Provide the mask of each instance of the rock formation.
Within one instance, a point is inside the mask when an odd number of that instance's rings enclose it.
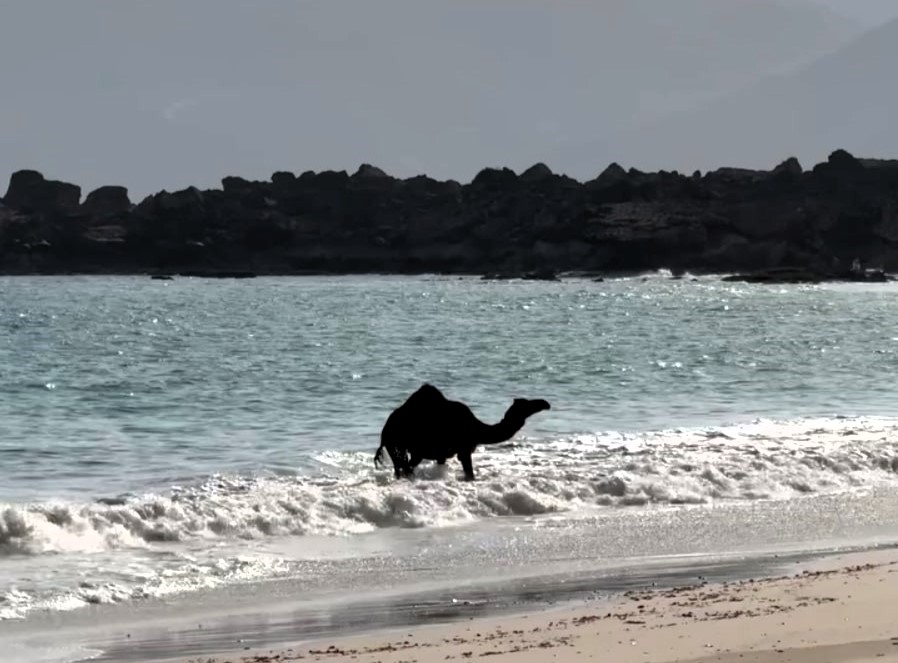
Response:
[[[397,179],[366,163],[350,176],[346,171],[275,173],[269,182],[225,177],[220,189],[163,191],[133,205],[123,187],[101,187],[82,200],[79,186],[48,180],[35,171],[19,171],[12,176],[0,210],[0,273],[132,273],[287,274],[388,272],[394,273],[553,274],[567,271],[597,274],[667,268],[679,273],[798,270],[816,279],[849,276],[855,259],[865,267],[898,269],[898,161],[858,159],[839,149],[827,161],[807,170],[793,158],[768,171],[722,168],[707,173],[643,172],[613,164],[592,180],[582,183],[537,164],[520,175],[507,168],[485,168],[468,185],[423,177]]]

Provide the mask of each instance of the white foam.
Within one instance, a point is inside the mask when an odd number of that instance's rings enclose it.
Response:
[[[4,641],[3,645],[4,663],[79,663],[98,658],[104,653],[100,650],[86,648],[76,644],[62,644],[57,642],[35,641],[31,640],[26,644]]]
[[[762,420],[728,427],[629,433],[609,432],[549,440],[517,439],[514,443],[479,450],[474,458],[478,482],[465,483],[456,460],[444,466],[422,463],[414,481],[394,480],[390,469],[374,471],[371,450],[355,453],[325,452],[319,456],[321,470],[317,475],[282,477],[214,477],[198,485],[175,487],[164,494],[149,494],[109,503],[0,504],[0,554],[37,559],[53,554],[55,564],[68,555],[118,555],[124,550],[143,557],[114,576],[43,594],[0,585],[0,619],[18,618],[36,608],[63,610],[90,604],[125,601],[287,573],[288,561],[272,557],[209,556],[216,545],[232,545],[237,542],[309,535],[347,536],[376,529],[438,527],[497,517],[561,514],[596,508],[630,508],[648,504],[697,504],[734,500],[789,499],[809,494],[861,489],[898,480],[898,420],[875,418],[824,418],[793,421]],[[186,545],[202,552],[195,558],[185,555]],[[157,556],[178,547],[174,560]]]
[[[582,505],[621,506],[650,503],[701,503],[717,500],[783,499],[803,494],[850,489],[896,479],[898,456],[898,420],[869,418],[762,421],[722,428],[626,433],[612,432],[543,441],[520,439],[513,444],[479,450],[474,458],[479,480],[471,484],[460,481],[458,464],[419,466],[415,481],[395,481],[390,470],[373,471],[370,453],[322,453],[319,460],[326,474],[270,478],[216,476],[199,485],[175,487],[167,493],[128,498],[121,503],[0,505],[0,553],[35,554],[146,548],[159,544],[208,539],[241,540],[312,534],[345,535],[389,527],[427,527],[495,516],[534,515],[569,510]]]
[[[127,568],[114,573],[115,580],[103,581],[75,581],[73,572],[67,575],[72,586],[44,586],[32,588],[28,591],[13,589],[0,594],[0,620],[15,620],[24,618],[33,611],[46,611],[61,612],[79,609],[89,605],[112,604],[141,599],[156,598],[217,587],[222,585],[276,577],[288,573],[290,566],[285,560],[269,555],[237,555],[226,557],[216,557],[207,551],[200,561],[185,554],[157,560],[155,568]]]

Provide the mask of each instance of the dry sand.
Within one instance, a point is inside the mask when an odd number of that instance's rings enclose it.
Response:
[[[192,663],[283,663],[295,660],[350,663],[430,663],[484,659],[488,663],[598,660],[616,663],[657,663],[679,661],[751,663],[770,662],[825,663],[898,660],[898,553],[893,551],[860,554],[827,559],[790,576],[715,585],[705,583],[674,589],[629,592],[610,601],[596,601],[579,607],[511,617],[478,619],[459,623],[418,628],[414,631],[383,633],[319,642],[306,642],[281,651],[242,652],[227,656],[193,659]]]

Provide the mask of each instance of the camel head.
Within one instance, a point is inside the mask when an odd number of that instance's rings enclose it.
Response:
[[[506,419],[518,420],[523,421],[534,414],[551,408],[550,404],[546,400],[538,399],[533,400],[521,398],[516,398],[505,414]]]

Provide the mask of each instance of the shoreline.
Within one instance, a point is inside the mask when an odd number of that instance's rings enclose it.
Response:
[[[694,584],[699,580],[728,582],[774,575],[821,558],[859,550],[876,551],[898,547],[898,528],[894,518],[897,493],[886,490],[757,503],[667,507],[636,512],[612,508],[561,526],[520,529],[513,519],[486,527],[440,528],[427,532],[382,532],[361,540],[365,551],[339,562],[311,563],[306,571],[287,577],[222,585],[208,590],[92,606],[69,612],[50,612],[0,626],[0,648],[13,654],[8,663],[72,663],[90,660],[122,662],[212,657],[247,646],[263,650],[298,640],[343,639],[413,624],[415,630],[437,624],[578,607],[627,591]],[[451,556],[426,554],[426,549],[451,545]],[[515,542],[509,551],[496,557],[498,541]],[[795,522],[783,533],[782,522]]]
[[[875,269],[853,275],[824,273],[800,268],[745,271],[733,270],[697,270],[675,271],[662,267],[657,269],[616,271],[612,272],[592,271],[507,272],[498,274],[487,271],[442,271],[436,270],[402,271],[377,270],[355,271],[304,270],[298,271],[234,271],[220,270],[198,271],[166,271],[160,272],[144,270],[94,271],[6,272],[0,269],[0,279],[63,278],[130,278],[168,283],[186,280],[219,281],[252,281],[256,279],[310,279],[375,278],[466,280],[485,283],[597,283],[657,278],[671,281],[716,282],[724,284],[772,286],[843,285],[851,284],[874,285],[887,285],[898,282],[898,274]]]
[[[7,586],[54,568],[60,583],[32,586],[35,610],[0,625],[4,643],[26,640],[41,648],[50,640],[117,646],[129,632],[132,641],[193,642],[214,637],[230,648],[234,639],[220,639],[231,632],[270,643],[278,632],[296,637],[296,621],[304,620],[305,635],[344,634],[372,626],[370,615],[377,615],[376,628],[404,622],[444,620],[447,610],[459,612],[451,599],[468,600],[461,617],[543,607],[649,584],[667,572],[714,563],[720,575],[760,574],[747,566],[759,558],[776,565],[794,553],[813,556],[829,550],[898,541],[898,495],[891,466],[883,474],[855,476],[852,489],[760,499],[723,499],[691,504],[648,504],[630,508],[595,507],[536,516],[483,517],[467,523],[430,527],[386,527],[348,537],[267,537],[243,544],[232,538],[199,546],[166,544],[137,557],[123,551],[95,558],[81,556],[27,557],[29,568],[9,569]],[[891,443],[864,448],[865,440],[887,440],[892,427],[867,426],[851,420],[821,436],[816,421],[804,422],[789,433],[776,427],[778,445],[816,430],[819,444],[829,447],[829,462],[858,462],[844,452],[854,449],[873,454],[872,468],[895,453]],[[423,495],[440,495],[466,485],[439,481],[422,483]],[[149,575],[111,573],[112,563],[129,566],[136,561]],[[518,491],[512,484],[496,498],[486,482],[476,499],[491,500]],[[761,454],[766,447],[748,428],[743,434]],[[721,449],[698,438],[702,454]],[[255,497],[238,490],[239,503],[255,503]],[[852,443],[838,452],[840,440],[848,431]],[[86,579],[78,570],[89,567],[99,569]],[[247,569],[247,574],[229,577],[232,569]],[[717,466],[727,468],[726,458],[718,454]],[[73,596],[82,602],[69,611]],[[473,497],[454,496],[455,504]],[[672,580],[688,582],[690,573]],[[669,500],[678,495],[672,484]],[[17,660],[34,663],[34,656]]]
[[[463,629],[466,624],[530,618],[548,620],[550,615],[588,610],[599,606],[616,604],[632,593],[676,591],[697,585],[742,583],[789,574],[796,568],[810,568],[847,555],[888,556],[898,559],[898,541],[887,543],[775,553],[667,557],[601,572],[509,579],[458,590],[407,591],[390,597],[374,591],[355,600],[347,599],[320,604],[286,606],[216,616],[182,615],[178,621],[134,628],[126,634],[109,632],[81,645],[93,655],[71,660],[80,662],[179,662],[191,659],[235,662],[234,656],[294,647],[300,641],[307,650],[320,642],[322,652],[335,643],[383,638],[391,633],[414,634],[443,629]]]
[[[898,634],[888,611],[898,593],[892,576],[898,572],[898,547],[881,548],[780,562],[777,573],[746,578],[714,578],[707,576],[673,586],[633,588],[596,600],[511,614],[479,616],[460,621],[399,627],[343,636],[300,638],[255,647],[241,646],[224,653],[202,653],[135,658],[117,652],[93,660],[197,663],[269,663],[295,660],[430,663],[481,658],[520,661],[605,659],[621,662],[728,661],[898,661]]]

